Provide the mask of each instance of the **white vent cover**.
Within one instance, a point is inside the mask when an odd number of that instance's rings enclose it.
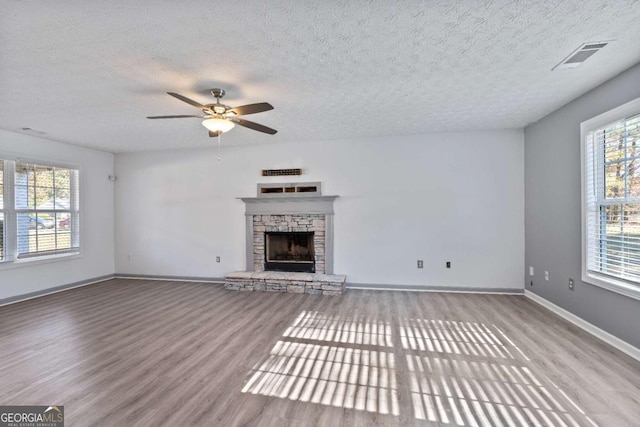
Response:
[[[557,65],[551,69],[553,70],[557,69],[570,68],[574,68],[580,65],[590,57],[611,42],[611,41],[596,42],[592,42],[586,43],[582,45]]]

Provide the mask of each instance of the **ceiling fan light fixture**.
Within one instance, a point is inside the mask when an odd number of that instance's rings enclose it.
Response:
[[[236,125],[232,122],[224,119],[216,118],[210,118],[203,120],[202,125],[210,131],[215,132],[226,132],[232,129]]]

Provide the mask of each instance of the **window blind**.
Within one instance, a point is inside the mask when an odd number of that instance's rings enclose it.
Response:
[[[640,284],[640,114],[605,125],[587,133],[585,143],[585,198],[587,238],[586,257],[588,271]]]
[[[17,257],[22,258],[71,252],[79,250],[79,210],[78,171],[73,169],[21,162],[15,162],[14,189],[15,210],[17,229]]]

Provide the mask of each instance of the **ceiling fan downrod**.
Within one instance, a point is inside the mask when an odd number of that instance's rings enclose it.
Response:
[[[226,92],[223,90],[219,88],[212,88],[210,92],[217,100],[218,105],[220,103],[220,99],[224,97]]]

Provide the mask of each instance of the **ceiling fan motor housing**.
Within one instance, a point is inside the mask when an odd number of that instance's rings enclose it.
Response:
[[[223,90],[219,88],[213,88],[215,89],[211,89],[211,92],[215,98],[220,98],[224,97],[226,92]]]

